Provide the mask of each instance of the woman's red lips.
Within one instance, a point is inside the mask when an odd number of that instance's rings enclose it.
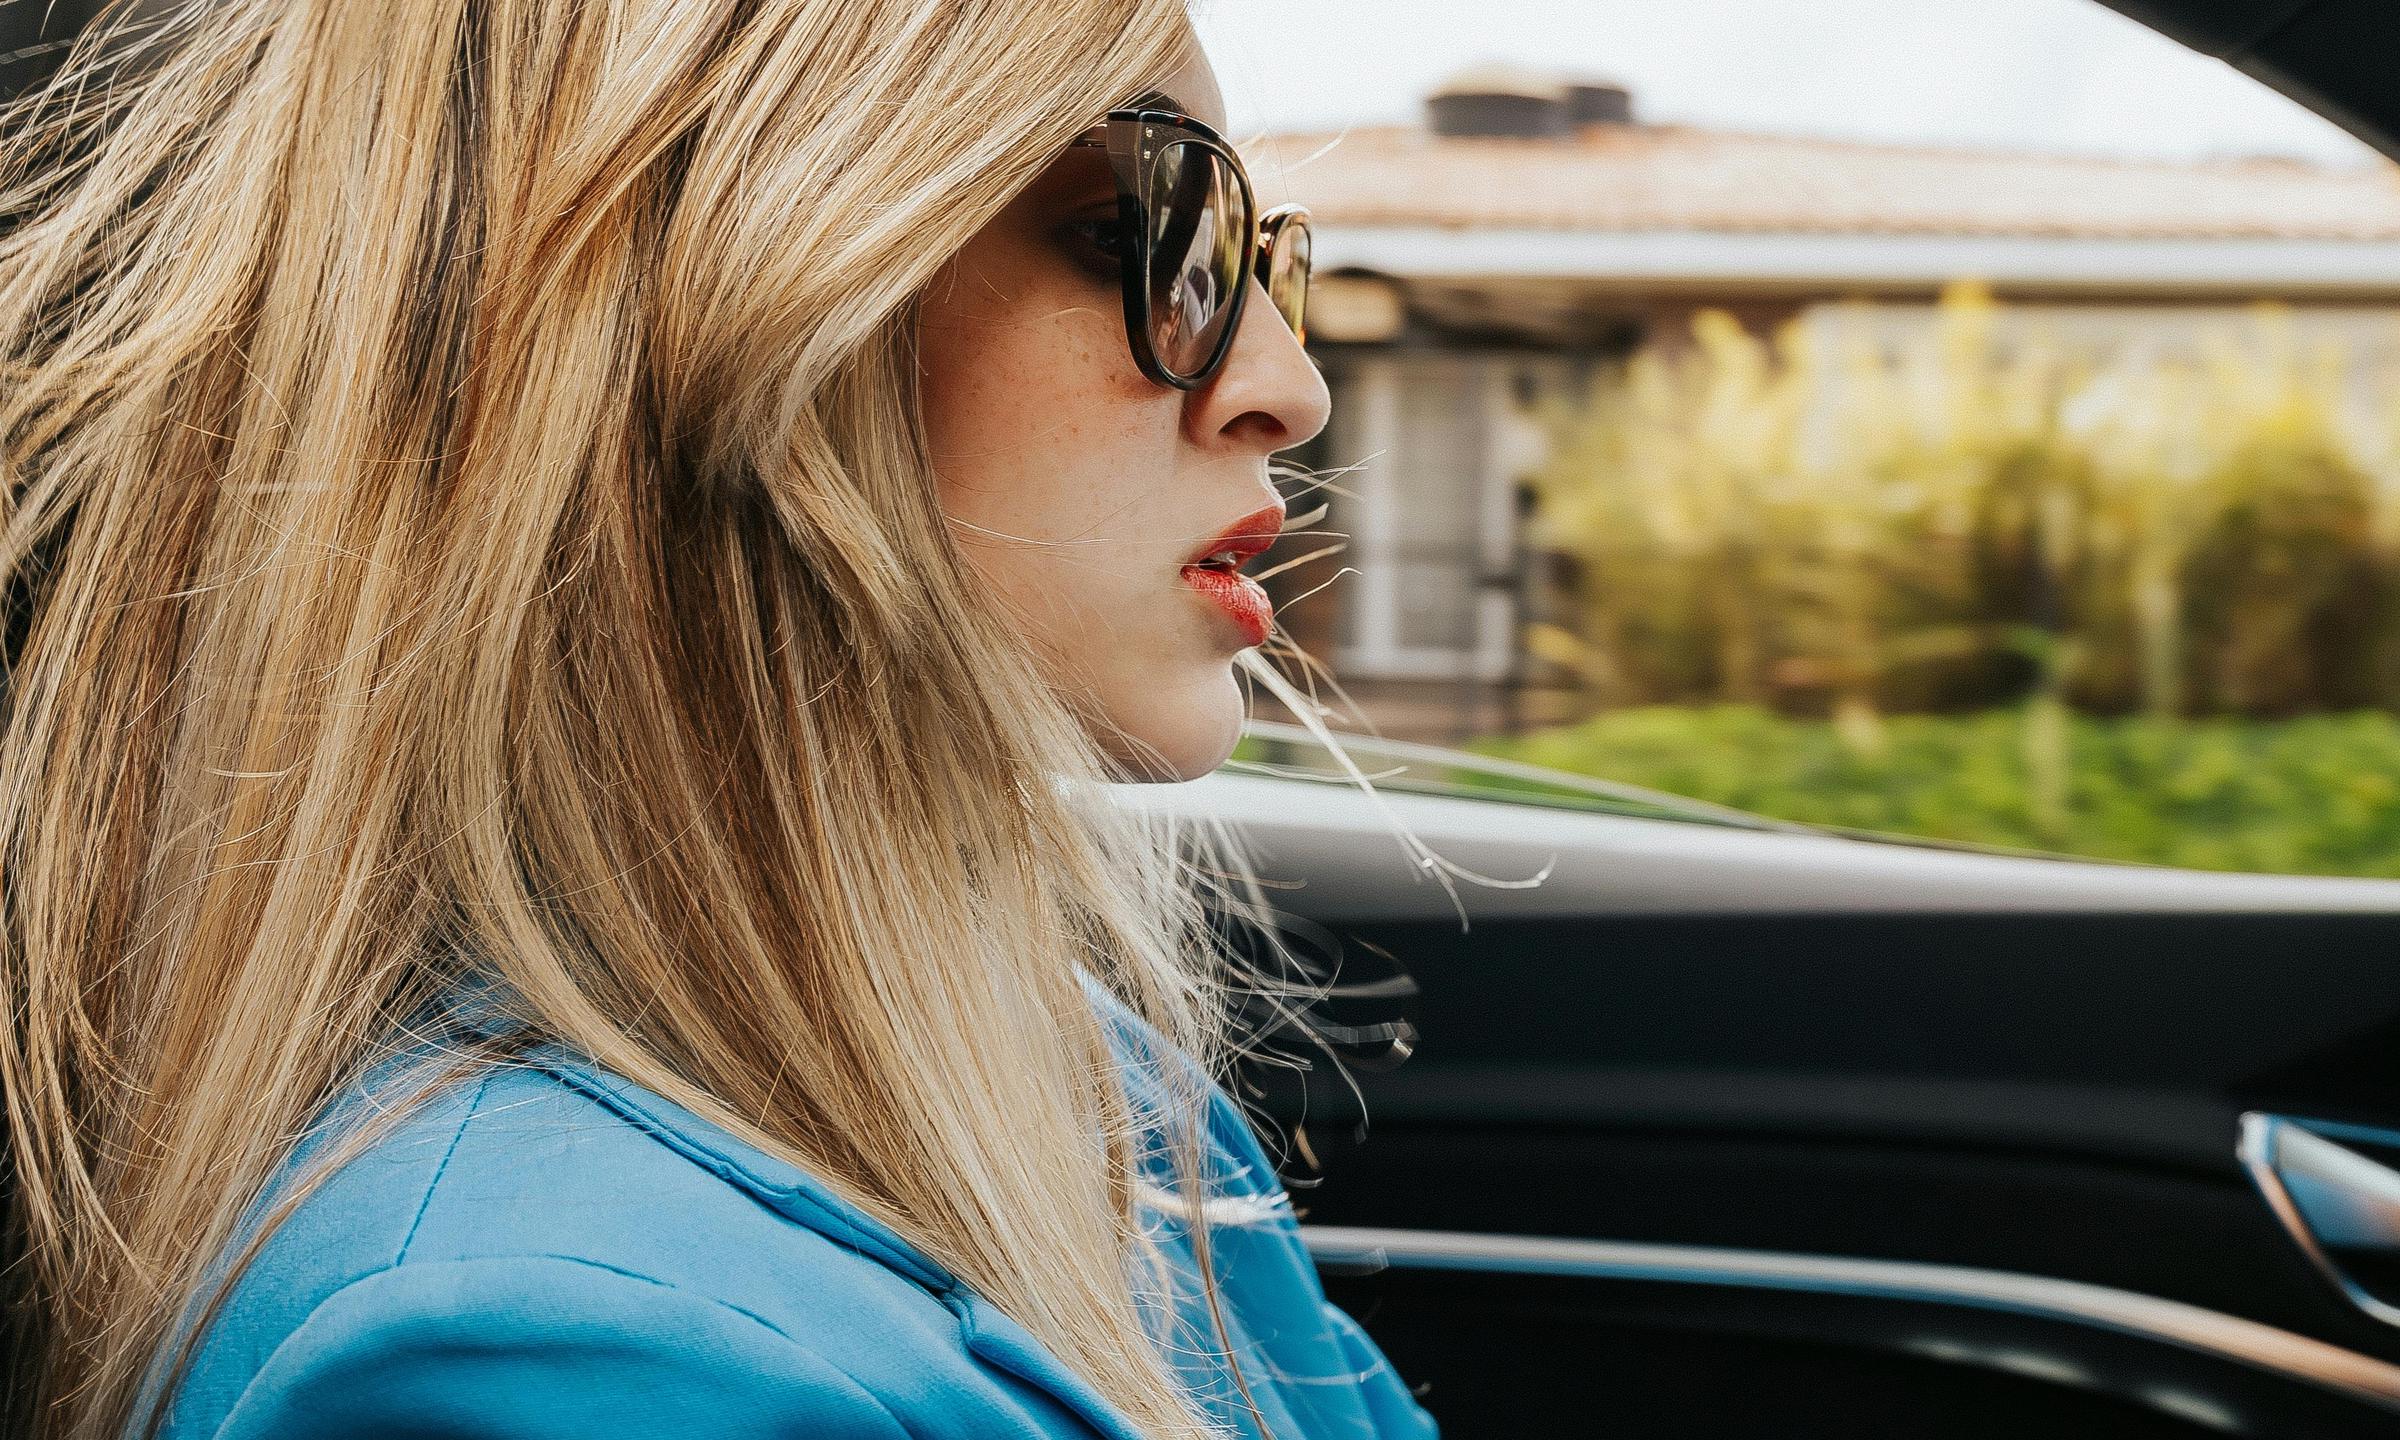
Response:
[[[1278,503],[1240,518],[1180,570],[1185,583],[1216,604],[1245,633],[1247,647],[1264,643],[1273,628],[1273,606],[1263,587],[1255,580],[1239,573],[1239,565],[1272,546],[1280,532],[1286,510]]]
[[[1213,602],[1240,627],[1246,638],[1245,648],[1265,643],[1273,627],[1273,609],[1271,601],[1264,589],[1257,581],[1234,570],[1201,565],[1188,565],[1181,572],[1185,583]]]

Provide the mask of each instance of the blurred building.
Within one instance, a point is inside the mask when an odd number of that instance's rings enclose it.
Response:
[[[1341,563],[1360,571],[1287,608],[1285,626],[1361,696],[1387,732],[1445,738],[1524,722],[1517,638],[1528,586],[1517,532],[1525,510],[1518,480],[1547,444],[1529,413],[1540,395],[1579,393],[1599,366],[1644,346],[1682,344],[1699,309],[1724,309],[1760,332],[1790,321],[1896,338],[1931,321],[1938,290],[1961,277],[1988,281],[2012,318],[2099,346],[2179,346],[2258,299],[2291,303],[2297,327],[2340,339],[2363,366],[2400,365],[2400,169],[2247,158],[2195,163],[1869,143],[1642,123],[1626,87],[1594,77],[1477,66],[1427,96],[1422,124],[1269,135],[1244,143],[1262,204],[1304,200],[1318,224],[1309,341],[1335,395],[1335,420],[1299,460],[1348,467],[1331,525],[1352,537],[1348,554],[1276,578],[1287,601],[1324,582]]]

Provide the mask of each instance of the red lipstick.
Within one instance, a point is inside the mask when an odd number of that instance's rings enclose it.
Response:
[[[1247,637],[1245,648],[1262,644],[1272,631],[1273,606],[1263,587],[1255,580],[1239,573],[1240,565],[1272,546],[1280,532],[1286,510],[1277,503],[1240,518],[1202,549],[1180,572],[1185,583],[1220,608]]]

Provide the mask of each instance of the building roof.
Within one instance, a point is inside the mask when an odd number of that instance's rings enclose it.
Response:
[[[1441,137],[1415,126],[1387,125],[1330,132],[1269,134],[1242,147],[1264,203],[1305,201],[1322,226],[1522,231],[2005,237],[2035,239],[2400,241],[2400,166],[2323,167],[2278,158],[2185,162],[1899,145],[1661,125],[1594,125],[1563,138]]]

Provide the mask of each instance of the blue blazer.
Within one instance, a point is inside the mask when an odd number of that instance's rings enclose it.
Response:
[[[813,1179],[689,1111],[553,1046],[455,1083],[338,1171],[274,1232],[207,1327],[167,1415],[170,1440],[348,1440],[436,1436],[451,1440],[905,1440],[1140,1439],[1126,1420],[1015,1323],[908,1242]],[[1436,1428],[1362,1330],[1326,1300],[1270,1166],[1236,1107],[1218,1090],[1211,1107],[1212,1164],[1226,1188],[1264,1201],[1266,1223],[1212,1227],[1223,1299],[1241,1368],[1277,1440],[1434,1437]],[[1256,1435],[1221,1367],[1187,1356],[1177,1360],[1202,1405],[1242,1435]],[[1109,1005],[1121,1055],[1156,1035]],[[1168,1229],[1167,1252],[1189,1273],[1189,1240]],[[1185,1314],[1192,1335],[1212,1335],[1204,1315]],[[1139,1107],[1144,1066],[1125,1067]]]

